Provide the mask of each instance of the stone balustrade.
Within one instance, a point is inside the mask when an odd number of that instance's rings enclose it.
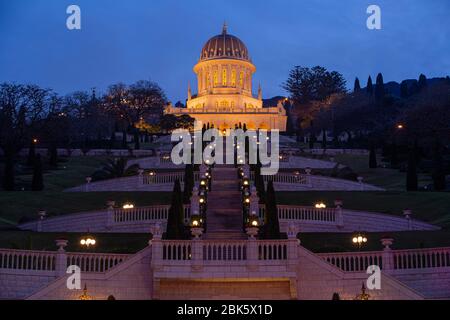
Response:
[[[416,269],[441,268],[450,267],[450,247],[445,247],[441,248],[414,249],[400,250],[396,250],[386,249],[382,251],[364,252],[332,253],[317,254],[328,262],[337,267],[347,272],[360,271],[365,271],[369,265],[376,265],[385,271]]]
[[[228,240],[224,241],[216,240],[166,240],[158,241],[156,246],[161,245],[162,248],[160,257],[158,254],[153,255],[154,260],[163,260],[170,264],[171,263],[166,261],[179,261],[194,260],[193,246],[197,244],[200,246],[199,257],[200,260],[211,262],[218,261],[244,261],[249,260],[251,255],[254,254],[257,260],[261,260],[280,261],[288,259],[288,245],[293,240]],[[297,242],[294,238],[293,242],[296,246]]]
[[[4,249],[0,249],[0,269],[18,270],[51,271],[57,274],[65,274],[67,266],[76,265],[81,268],[81,271],[92,272],[104,272],[125,260],[125,259],[131,255],[125,254],[86,253],[67,253],[64,251],[38,251],[26,250]],[[62,260],[63,264],[57,264],[58,260]]]
[[[179,180],[181,182],[179,183],[184,183],[184,171],[181,171],[177,172],[157,173],[151,172],[153,173],[152,175],[148,174],[143,175],[143,184],[164,184],[169,183],[171,184],[175,182],[175,180]],[[199,182],[200,176],[199,172],[194,172],[194,180]]]
[[[113,213],[112,224],[127,224],[139,222],[159,222],[163,223],[167,221],[170,205],[153,205],[155,206],[136,207],[127,209],[119,208],[114,208]],[[190,205],[184,205],[184,216],[187,222],[190,218],[191,213],[190,210]]]
[[[0,269],[30,270],[43,271],[55,271],[56,265],[56,258],[57,252],[53,251],[38,251],[26,250],[4,249],[0,249]]]
[[[302,222],[310,221],[335,224],[337,219],[336,220],[336,216],[340,213],[338,208],[318,208],[307,206],[280,205],[279,205],[277,205],[278,216],[280,220],[304,221]],[[265,212],[265,206],[260,204],[259,209],[259,216],[262,221],[264,220]]]
[[[104,272],[126,260],[130,255],[126,254],[115,254],[93,253],[67,253],[67,266],[71,265],[75,265],[79,267],[82,272]]]

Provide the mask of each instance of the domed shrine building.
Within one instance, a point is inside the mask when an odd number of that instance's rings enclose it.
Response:
[[[197,77],[197,95],[192,95],[190,86],[188,90],[187,108],[180,108],[170,105],[165,108],[165,113],[177,115],[187,114],[197,120],[221,130],[245,125],[249,129],[277,129],[285,132],[287,118],[285,110],[281,103],[272,107],[263,107],[261,86],[255,98],[252,93],[252,76],[256,69],[250,58],[247,47],[240,39],[235,36],[228,34],[226,25],[224,25],[222,33],[213,37],[206,42],[202,49],[199,60],[193,69]]]

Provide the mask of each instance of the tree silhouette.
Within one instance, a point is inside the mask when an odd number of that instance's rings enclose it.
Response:
[[[184,238],[184,214],[182,196],[180,181],[177,179],[175,182],[173,190],[172,197],[171,205],[169,210],[167,224],[167,228],[165,236],[166,239],[171,239],[175,240]]]
[[[267,187],[266,199],[265,206],[266,210],[265,211],[265,220],[263,236],[266,239],[280,239],[280,229],[278,216],[277,209],[277,202],[273,182],[269,180]]]
[[[44,187],[43,180],[43,176],[42,163],[40,154],[37,154],[35,157],[33,169],[32,183],[31,187],[32,191],[42,191]]]

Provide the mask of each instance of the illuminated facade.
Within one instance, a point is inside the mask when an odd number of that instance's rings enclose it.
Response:
[[[188,90],[187,108],[178,108],[171,105],[166,107],[165,113],[178,115],[187,114],[196,119],[220,129],[231,128],[245,124],[248,129],[278,129],[285,132],[287,116],[284,108],[280,102],[274,107],[263,108],[261,87],[259,87],[257,97],[252,96],[252,76],[256,69],[249,56],[248,50],[244,43],[236,37],[227,33],[226,25],[224,25],[222,33],[209,39],[203,47],[198,62],[193,69],[197,77],[197,95],[192,95],[190,86]]]

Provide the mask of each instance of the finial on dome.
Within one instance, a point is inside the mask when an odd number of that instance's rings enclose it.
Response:
[[[227,34],[227,24],[225,20],[223,26],[222,34]]]

